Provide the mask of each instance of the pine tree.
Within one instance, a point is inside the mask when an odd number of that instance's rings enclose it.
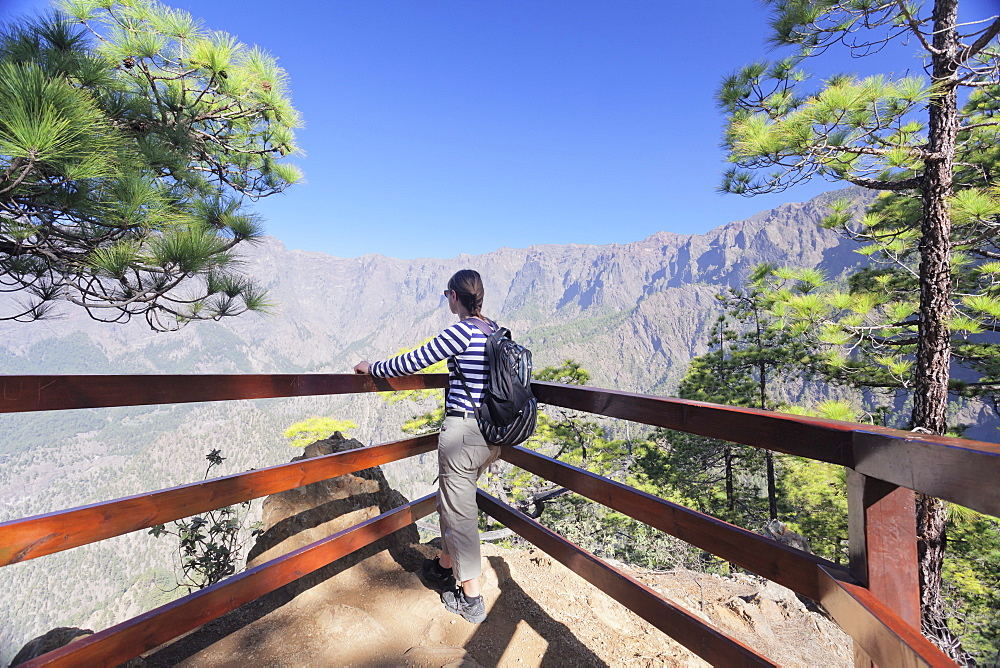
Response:
[[[775,397],[775,382],[789,375],[798,375],[800,366],[809,354],[800,331],[787,328],[770,313],[774,297],[767,282],[773,271],[773,266],[764,264],[756,268],[743,287],[731,289],[716,296],[724,310],[709,334],[709,352],[694,359],[678,390],[678,397],[773,411],[783,406]],[[735,496],[733,467],[735,460],[740,459],[751,465],[754,460],[754,451],[709,439],[702,439],[706,448],[715,442],[722,451],[728,505],[732,510]],[[772,452],[764,451],[767,483],[768,513],[771,519],[777,519],[778,509],[774,456]]]
[[[753,63],[724,81],[718,100],[729,116],[725,139],[734,166],[725,177],[722,190],[750,195],[781,190],[816,175],[893,193],[917,193],[917,224],[902,241],[915,244],[916,257],[908,268],[916,288],[914,298],[903,305],[884,304],[913,324],[912,387],[912,426],[934,434],[945,434],[952,349],[951,327],[955,324],[953,267],[964,258],[955,252],[952,203],[956,188],[956,167],[962,167],[962,157],[989,145],[983,138],[996,133],[997,121],[976,113],[960,113],[959,91],[972,89],[978,105],[992,107],[1000,62],[1000,16],[959,23],[958,0],[935,0],[927,11],[910,3],[873,0],[768,0],[773,9],[771,43],[795,47],[795,55],[772,63]],[[807,89],[807,74],[799,66],[807,58],[837,46],[859,57],[877,51],[885,43],[907,41],[919,47],[929,78],[834,75],[812,90]],[[946,513],[940,501],[923,497],[918,514],[921,549],[922,609],[926,633],[937,636],[944,625],[940,588],[940,573]],[[980,204],[977,220],[990,219],[990,194],[977,190]],[[884,365],[891,373],[905,372],[909,359]],[[855,305],[843,302],[843,309],[856,310]]]
[[[193,320],[224,317],[269,307],[263,290],[239,272],[238,245],[260,241],[260,218],[245,208],[247,201],[277,193],[300,178],[296,168],[279,160],[295,151],[294,129],[300,122],[288,99],[285,74],[271,57],[223,33],[205,31],[189,14],[146,0],[113,2],[66,0],[63,13],[6,27],[0,32],[0,289],[19,292],[20,305],[0,319],[30,320],[45,317],[56,299],[83,306],[95,320],[122,321],[141,314],[154,329],[171,329]]]

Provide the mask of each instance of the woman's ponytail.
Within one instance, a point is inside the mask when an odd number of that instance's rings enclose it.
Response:
[[[484,297],[484,287],[479,273],[470,269],[463,269],[454,274],[448,282],[448,289],[455,291],[457,298],[464,308],[473,316],[482,318],[481,310]]]

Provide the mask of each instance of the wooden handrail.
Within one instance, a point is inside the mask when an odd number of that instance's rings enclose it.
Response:
[[[306,574],[313,572],[398,530],[430,514],[435,508],[436,494],[431,494],[236,575],[209,587],[176,600],[137,617],[59,648],[20,665],[34,668],[40,666],[115,666],[223,615]]]
[[[480,509],[556,559],[580,576],[713,665],[724,666],[773,666],[777,665],[737,640],[732,638],[683,609],[673,604],[642,583],[615,569],[591,554],[483,491],[479,489],[477,500]]]
[[[960,504],[991,515],[1000,516],[1000,487],[992,482],[1000,478],[1000,445],[956,438],[938,437],[872,426],[663,397],[538,381],[531,384],[540,402],[673,429],[846,466],[873,477]],[[447,385],[447,374],[421,374],[390,379],[351,374],[261,374],[255,375],[126,375],[0,376],[0,413],[284,397],[441,388]]]
[[[8,565],[238,503],[354,472],[432,450],[436,447],[436,434],[386,444],[336,453],[153,492],[7,522],[0,524],[0,566]]]
[[[851,431],[860,425],[847,423],[687,400],[588,387],[536,381],[531,385],[538,402],[654,426],[663,427],[719,439],[773,450],[845,466],[854,466],[851,454]]]
[[[867,427],[854,431],[854,444],[855,470],[865,475],[967,507],[989,515],[1000,516],[1000,445],[956,438],[919,435],[904,431]]]
[[[217,401],[443,388],[447,385],[447,374],[422,374],[386,379],[356,374],[247,374],[243,375],[34,375],[0,376],[0,413]]]
[[[912,626],[906,623],[883,595],[896,586],[880,535],[883,528],[909,545],[912,495],[902,486],[1000,517],[1000,445],[728,406],[537,381],[532,386],[540,402],[792,454],[848,467],[851,495],[851,572],[826,560],[794,550],[732,525],[521,448],[505,448],[501,455],[510,462],[821,602],[872,660],[883,665],[954,665]],[[436,433],[415,439],[366,448],[0,524],[0,566],[21,561],[377,465],[434,449]],[[387,380],[351,374],[281,374],[277,375],[145,376],[0,376],[0,413],[439,388],[446,387],[447,375],[435,373]],[[185,598],[147,614],[45,656],[62,662],[60,651],[82,658],[112,656],[119,662],[177,636],[193,616]],[[713,631],[699,630],[683,613],[612,575],[592,557],[581,557],[579,549],[530,526],[526,529],[572,563],[621,595],[621,600],[644,616],[672,619],[669,634],[690,633],[686,643],[727,644]],[[281,585],[306,573],[297,566],[277,565],[275,571],[253,569],[203,591],[207,615],[237,600],[250,601],[276,573]],[[365,524],[337,535],[349,546],[380,528],[347,535]],[[415,503],[426,516],[434,499],[427,497]],[[342,548],[316,547],[328,560]],[[742,656],[742,663],[759,663],[756,654]],[[94,643],[104,647],[96,654],[87,654]],[[317,556],[303,556],[303,564],[314,564]],[[522,519],[511,514],[506,518],[517,525]],[[138,641],[142,649],[126,656]]]
[[[996,516],[1000,515],[1000,463],[1000,444],[923,434],[874,426],[693,401],[547,382],[533,382],[532,387],[539,402],[686,432],[846,466],[866,475]]]

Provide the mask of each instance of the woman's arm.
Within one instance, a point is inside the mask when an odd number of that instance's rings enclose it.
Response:
[[[368,363],[364,361],[355,366],[355,372],[368,373],[380,377],[392,377],[413,374],[448,357],[458,355],[467,349],[472,337],[464,327],[457,323],[446,329],[438,336],[416,349],[384,361]]]

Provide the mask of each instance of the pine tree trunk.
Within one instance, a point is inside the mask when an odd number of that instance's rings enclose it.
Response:
[[[727,509],[732,512],[735,508],[734,475],[733,466],[733,457],[732,446],[728,444],[724,448],[725,476],[725,483],[727,503]]]
[[[942,86],[940,94],[932,98],[929,108],[928,156],[926,160],[922,188],[922,212],[920,252],[920,324],[918,333],[914,399],[912,425],[942,435],[946,429],[949,371],[951,353],[949,323],[952,314],[951,299],[951,220],[948,200],[953,194],[952,178],[958,121],[954,60],[956,47],[954,26],[957,15],[957,2],[953,0],[937,0],[935,12],[935,47],[946,49],[947,37],[951,38],[951,54],[934,56],[934,81],[951,81],[951,86]],[[945,18],[950,19],[951,30],[943,30],[941,25],[949,25]],[[947,17],[940,16],[948,6],[951,10]]]
[[[776,486],[773,452],[767,449],[765,453],[768,503],[769,511],[769,519],[773,520],[777,519]],[[767,367],[765,363],[761,362],[758,369],[759,381],[759,407],[763,410],[767,410]],[[757,316],[757,350],[763,350],[763,341],[760,320]]]
[[[919,571],[921,590],[921,612],[923,633],[945,651],[954,659],[958,660],[961,652],[960,643],[948,629],[941,590],[942,582],[942,568],[947,542],[946,526],[947,512],[946,503],[937,498],[917,494],[917,526]]]
[[[951,220],[948,200],[953,193],[953,171],[958,121],[956,76],[957,40],[957,0],[936,0],[934,10],[934,46],[937,53],[932,55],[932,74],[934,82],[939,88],[929,104],[928,144],[922,188],[922,214],[920,251],[920,322],[917,345],[912,425],[934,434],[944,434],[946,427],[951,352],[949,322],[952,313],[951,298]],[[946,504],[938,499],[918,495],[917,527],[923,632],[955,658],[956,641],[947,629],[941,590],[941,572],[947,538],[945,530],[947,511]]]
[[[768,492],[769,514],[771,520],[777,519],[776,486],[774,459],[773,452],[766,450],[766,468]]]

